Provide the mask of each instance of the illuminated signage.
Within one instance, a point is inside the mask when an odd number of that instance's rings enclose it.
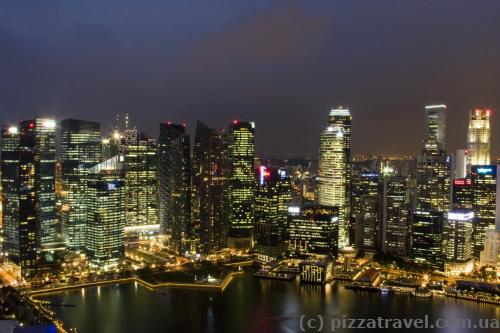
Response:
[[[293,214],[299,214],[300,212],[300,207],[296,206],[292,206],[288,207],[288,213]]]
[[[493,173],[493,167],[479,167],[476,169],[477,173],[482,174],[489,174]]]
[[[448,212],[448,220],[459,221],[467,221],[471,219],[475,216],[474,212],[463,213],[453,212]]]
[[[107,186],[108,190],[115,190],[116,188],[116,184],[114,183],[108,183]]]
[[[467,185],[471,185],[472,183],[471,179],[467,179],[461,178],[462,179],[458,179],[454,180],[454,185],[461,186]]]

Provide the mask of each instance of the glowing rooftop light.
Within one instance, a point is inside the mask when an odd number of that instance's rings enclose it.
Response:
[[[444,104],[437,104],[435,105],[429,105],[425,106],[425,109],[433,109],[442,108],[446,108],[448,107]]]
[[[8,128],[8,133],[11,134],[17,134],[18,132],[18,128],[14,126],[12,126]]]
[[[42,126],[49,129],[54,129],[56,126],[56,121],[53,119],[44,119],[42,122]]]
[[[330,116],[350,116],[350,112],[349,110],[345,108],[339,107],[340,108],[335,108],[330,111]]]

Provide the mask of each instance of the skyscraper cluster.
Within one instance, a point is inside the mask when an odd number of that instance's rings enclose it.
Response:
[[[351,114],[348,108],[338,107],[331,110],[326,128],[319,134],[319,154],[317,163],[292,168],[286,161],[265,161],[257,158],[255,149],[256,131],[255,123],[235,120],[226,129],[212,128],[201,122],[197,123],[192,142],[186,124],[160,123],[158,138],[153,138],[130,126],[126,115],[124,128],[118,125],[110,136],[103,137],[99,123],[73,119],[62,120],[58,125],[53,118],[37,118],[1,128],[2,219],[3,249],[9,259],[20,266],[23,277],[30,278],[38,273],[45,254],[60,250],[87,255],[90,266],[102,269],[117,267],[123,262],[126,247],[137,248],[155,239],[171,251],[187,257],[210,256],[227,250],[251,254],[264,261],[287,257],[307,258],[316,257],[332,259],[353,249],[405,258],[441,271],[458,272],[467,271],[475,260],[488,265],[497,263],[499,222],[495,230],[497,203],[497,166],[490,163],[490,110],[475,109],[470,112],[467,148],[450,155],[446,150],[446,105],[425,106],[426,132],[420,157],[393,157],[353,156],[351,152]],[[60,133],[60,149],[56,149],[56,134]]]
[[[340,209],[339,247],[351,244],[361,250],[411,258],[415,263],[424,264],[442,271],[459,272],[470,270],[474,261],[491,262],[484,250],[489,249],[489,258],[496,245],[487,244],[486,239],[494,243],[497,191],[497,166],[490,163],[490,110],[474,109],[469,114],[469,127],[466,139],[467,149],[458,150],[456,154],[448,154],[446,150],[446,104],[427,105],[424,110],[426,130],[421,153],[414,166],[406,159],[382,161],[373,157],[350,159],[345,151],[350,151],[350,116],[347,110],[338,108],[331,111],[328,128],[321,134],[318,179],[318,201],[329,206],[334,206]],[[350,212],[350,220],[342,220],[343,212]],[[342,223],[347,226],[347,233],[343,230]],[[345,234],[349,235],[346,245]],[[332,117],[338,121],[332,123]],[[347,118],[349,126],[346,130]]]

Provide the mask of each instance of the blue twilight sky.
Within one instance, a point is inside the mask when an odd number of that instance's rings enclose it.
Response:
[[[326,124],[329,109],[337,104],[349,106],[353,115],[353,147],[355,153],[418,153],[423,133],[423,105],[431,103],[445,103],[449,106],[448,145],[450,150],[465,146],[468,109],[477,106],[490,106],[500,114],[500,0],[347,0],[343,1],[183,0],[0,0],[0,122],[7,123],[38,115],[53,115],[60,119],[69,117],[101,121],[104,133],[113,127],[114,114],[128,112],[134,126],[156,136],[160,122],[166,120],[187,123],[192,132],[197,118],[214,127],[225,127],[234,118],[256,121],[257,127],[257,151],[260,156],[316,155],[320,132]],[[500,130],[493,122],[493,155],[500,154]]]

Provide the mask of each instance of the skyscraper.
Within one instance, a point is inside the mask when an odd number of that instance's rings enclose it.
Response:
[[[55,182],[55,163],[56,158],[55,135],[56,123],[54,119],[40,118],[32,120],[22,121],[20,124],[21,133],[20,138],[20,176],[24,179],[21,184],[21,188],[34,190],[34,201],[31,201],[30,194],[26,196],[21,195],[21,205],[33,205],[38,230],[37,237],[37,244],[40,248],[45,247],[56,241],[56,205]]]
[[[21,273],[23,277],[30,278],[36,273],[39,254],[46,248],[56,241],[56,205],[55,182],[55,134],[56,122],[52,119],[38,118],[33,120],[21,121],[19,128],[14,126],[2,128],[2,184],[4,193],[3,202],[3,219],[6,224],[5,232],[6,240],[4,251],[8,252],[13,260],[21,266]]]
[[[396,174],[388,173],[384,173],[383,178],[382,203],[382,225],[381,229],[382,237],[382,252],[404,257],[409,254],[410,246],[410,208],[408,182],[407,178]]]
[[[443,104],[439,104],[435,105],[429,105],[425,106],[425,114],[427,134],[426,137],[426,149],[431,150],[438,150],[445,151],[446,125],[446,113],[447,107]]]
[[[126,234],[127,238],[139,236],[149,236],[148,228],[140,228],[146,226],[153,226],[158,224],[157,183],[158,185],[157,172],[158,165],[156,140],[149,138],[144,134],[140,133],[136,130],[127,130],[122,150],[123,151],[125,182],[125,198],[126,226],[135,232]]]
[[[123,176],[123,166],[118,155],[113,158],[105,161],[89,169],[87,179],[87,184],[85,204],[87,207],[87,219],[86,250],[89,256],[91,265],[103,269],[107,269],[116,267],[124,256],[125,201],[125,182]]]
[[[450,163],[447,158],[445,150],[445,134],[446,106],[442,105],[426,106],[427,137],[424,141],[424,148],[417,165],[417,210],[445,212],[448,208],[450,201]]]
[[[381,224],[380,217],[381,219],[380,208],[380,198],[379,193],[375,195],[365,195],[361,197],[360,208],[360,212],[356,217],[357,233],[356,237],[357,243],[357,247],[364,250],[377,251],[380,246],[380,228]]]
[[[418,263],[425,263],[436,269],[443,270],[445,256],[443,253],[443,235],[444,215],[442,212],[432,211],[417,211],[413,213],[412,234],[412,238],[411,256],[412,260]]]
[[[338,227],[339,229],[338,207],[316,205],[312,205],[301,208],[299,207],[289,207],[289,214],[288,230],[289,248],[290,253],[295,256],[310,255],[314,255],[329,258],[336,258],[338,254]]]
[[[85,203],[85,198],[87,174],[89,168],[101,162],[101,141],[100,124],[95,122],[90,122],[82,120],[69,119],[61,121],[61,164],[62,208],[61,217],[63,237],[68,247],[73,250],[82,250],[85,248],[86,236],[86,225],[87,215]]]
[[[471,178],[473,186],[473,208],[476,214],[477,221],[474,225],[474,246],[473,253],[475,258],[479,259],[480,254],[484,247],[486,230],[494,228],[496,215],[496,187],[498,166],[494,165],[484,165],[480,166],[476,165],[471,167]]]
[[[191,220],[191,170],[190,147],[189,135],[187,135],[185,125],[166,123],[160,124],[160,133],[158,143],[158,157],[159,161],[158,168],[159,194],[159,214],[161,230],[170,237],[170,243],[178,252],[190,251],[190,243],[193,238]]]
[[[192,201],[193,217],[193,225],[196,229],[196,233],[199,238],[202,253],[209,253],[223,249],[226,245],[228,222],[228,187],[229,181],[228,158],[228,139],[227,134],[224,130],[211,128],[200,122],[197,123],[193,154],[192,166],[193,168],[192,180],[193,186]]]
[[[380,174],[377,172],[360,172],[357,170],[353,171],[351,193],[351,216],[349,236],[350,240],[355,240],[356,245],[361,246],[364,231],[361,224],[362,220],[363,208],[367,208],[367,206],[363,206],[363,198],[367,196],[379,196],[381,189]]]
[[[473,241],[473,227],[475,215],[473,211],[469,209],[453,209],[448,212],[443,232],[444,236],[443,245],[447,261],[457,263],[464,263],[472,259]]]
[[[286,237],[286,231],[288,207],[291,200],[291,181],[289,176],[285,170],[262,166],[258,170],[257,175],[258,179],[255,196],[255,239],[256,243],[254,249],[264,260],[274,260],[283,256],[287,250]]]
[[[349,245],[349,236],[350,199],[351,171],[351,116],[348,109],[340,108],[335,108],[330,113],[328,126],[322,133],[320,139],[319,159],[318,182],[318,202],[322,205],[337,207],[339,208],[339,239],[338,244],[339,248]]]
[[[229,222],[228,247],[240,249],[250,249],[253,245],[254,204],[255,181],[254,172],[255,144],[255,124],[252,122],[242,122],[234,120],[229,129],[229,166],[230,170],[229,193]]]
[[[478,165],[490,165],[490,117],[491,111],[488,109],[476,109],[469,112],[469,124],[467,137],[468,159],[468,163],[469,171],[471,166]]]
[[[3,240],[3,252],[8,254],[9,259],[19,264],[20,256],[20,240],[19,233],[20,229],[19,220],[20,181],[19,176],[19,138],[20,132],[18,126],[2,126],[1,131],[1,152],[0,159],[1,163],[2,189],[2,202]]]

